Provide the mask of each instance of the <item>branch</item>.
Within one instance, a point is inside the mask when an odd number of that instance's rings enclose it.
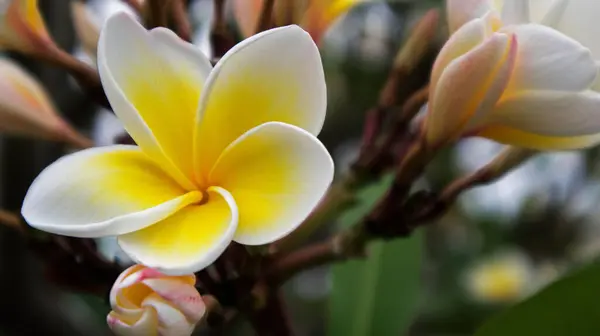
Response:
[[[275,0],[264,0],[260,15],[257,23],[256,30],[256,34],[261,32],[272,28],[274,24],[273,19],[273,15]]]
[[[370,213],[349,229],[338,233],[324,242],[315,243],[299,249],[293,252],[276,257],[266,266],[265,275],[271,283],[280,284],[299,272],[318,266],[326,264],[364,256],[364,250],[369,242],[375,239],[391,239],[408,236],[418,226],[441,217],[460,194],[474,187],[489,183],[502,176],[537,153],[536,151],[519,148],[509,147],[488,164],[472,174],[458,179],[448,185],[437,197],[421,199],[417,198],[416,204],[405,200],[405,195],[408,191],[407,185],[412,183],[426,155],[418,152],[421,147],[417,145],[407,157],[398,174],[396,181],[387,194]]]
[[[142,11],[142,7],[139,1],[137,0],[121,0],[125,3],[135,11],[138,13],[141,13]]]
[[[291,277],[301,271],[333,262],[346,260],[355,257],[364,257],[366,244],[374,237],[365,233],[361,225],[356,225],[351,228],[340,232],[322,242],[315,243],[279,257],[275,257],[272,261],[268,263],[264,273],[268,283],[276,285],[283,283]]]
[[[464,192],[473,188],[491,183],[495,181],[536,154],[537,151],[513,147],[508,147],[491,161],[483,167],[471,174],[457,179],[452,182],[441,191],[436,199],[421,210],[417,217],[419,221],[429,220],[443,215],[459,196]]]
[[[422,89],[409,98],[410,102],[405,101],[402,114],[397,119],[394,126],[383,141],[378,141],[382,130],[385,117],[395,106],[402,102],[399,93],[401,86],[408,87],[412,73],[429,49],[436,32],[439,19],[439,10],[433,9],[427,12],[417,23],[410,33],[407,39],[397,53],[392,68],[380,93],[377,104],[366,113],[362,142],[358,160],[354,165],[355,169],[377,176],[383,169],[388,161],[389,151],[395,141],[405,134],[409,122],[416,114],[422,104],[427,99],[426,89]]]
[[[294,334],[292,329],[291,322],[281,291],[276,287],[257,286],[253,291],[263,291],[260,297],[264,298],[264,302],[255,302],[246,313],[254,329],[259,336],[290,336]]]
[[[51,45],[46,48],[45,52],[36,53],[34,56],[38,59],[47,63],[64,69],[70,73],[81,87],[86,91],[88,95],[100,105],[108,109],[111,109],[110,105],[102,87],[97,70],[85,63],[79,60],[72,55],[55,45]]]
[[[4,210],[0,210],[0,224],[4,225],[15,230],[21,234],[25,234],[26,232],[25,228],[19,216],[11,212]]]
[[[190,23],[185,2],[184,0],[172,0],[172,14],[176,30],[179,37],[188,42],[191,42],[192,38],[192,27]]]
[[[211,34],[211,41],[213,48],[215,58],[214,62],[218,61],[225,53],[235,45],[235,41],[233,37],[227,28],[225,17],[225,4],[226,0],[214,0],[215,14]]]
[[[169,6],[171,0],[145,0],[144,15],[146,26],[149,29],[157,27],[166,27],[168,22],[168,12],[171,6]]]

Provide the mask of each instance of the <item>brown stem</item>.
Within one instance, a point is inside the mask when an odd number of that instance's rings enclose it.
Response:
[[[170,7],[171,9],[170,2],[172,0],[146,0],[145,4],[144,13],[146,27],[150,29],[157,27],[163,27],[167,26],[168,22],[168,14]]]
[[[323,242],[312,244],[292,252],[275,257],[265,268],[266,278],[273,283],[280,284],[299,272],[314,267],[363,255],[364,249],[369,241],[379,238],[388,239],[407,236],[418,225],[426,221],[430,221],[443,215],[460,194],[474,187],[492,182],[531,157],[538,152],[520,148],[509,148],[504,151],[488,164],[472,174],[458,179],[451,183],[436,197],[416,205],[418,209],[410,209],[404,202],[410,186],[421,170],[429,157],[428,152],[423,150],[423,146],[417,143],[410,152],[398,171],[395,182],[386,195],[368,215],[348,230],[340,232]]]
[[[365,124],[363,131],[363,137],[359,157],[367,156],[372,153],[377,144],[376,141],[379,134],[382,128],[384,116],[391,108],[397,104],[397,93],[400,83],[404,83],[410,72],[410,70],[403,68],[392,69],[380,93],[377,105],[373,107],[367,112]]]
[[[8,211],[0,209],[0,223],[6,226],[14,229],[20,233],[21,234],[25,234],[26,232],[25,228],[19,216],[18,215]]]
[[[388,164],[393,162],[391,150],[393,150],[395,144],[404,137],[406,137],[410,122],[420,110],[423,105],[427,102],[429,89],[430,87],[426,86],[412,93],[402,106],[398,115],[394,120],[390,131],[384,136],[382,142],[376,146],[380,149],[372,149],[375,145],[374,140],[377,134],[367,135],[373,139],[363,138],[363,147],[355,168],[364,171],[369,171],[372,175],[376,175],[385,168]],[[378,132],[378,130],[369,130],[365,129],[364,136],[369,132]],[[381,123],[384,115],[380,115],[378,122]],[[383,111],[380,109],[376,108],[376,110]]]
[[[136,11],[137,13],[141,13],[142,11],[142,7],[139,1],[137,0],[121,0],[125,3],[130,7]]]
[[[273,27],[274,22],[273,21],[273,16],[275,0],[265,0],[262,7],[258,22],[256,28],[256,34],[269,29]]]
[[[352,258],[359,258],[365,256],[365,249],[368,242],[375,237],[368,234],[363,226],[359,224],[338,233],[324,241],[312,244],[289,253],[274,257],[266,266],[264,273],[268,283],[273,284],[281,284],[297,273],[307,269],[323,265],[336,261],[340,261]]]
[[[230,49],[235,45],[235,41],[233,37],[227,28],[225,17],[225,0],[214,0],[215,14],[210,39],[211,37],[211,43],[213,47],[214,59],[214,63],[219,59]]]
[[[509,147],[497,156],[490,162],[483,167],[471,174],[458,178],[445,187],[435,200],[427,206],[422,209],[418,215],[417,220],[428,220],[439,216],[444,213],[460,194],[475,187],[484,185],[492,182],[503,176],[508,172],[521,164],[537,153],[536,151],[521,148]]]
[[[395,106],[401,102],[399,92],[402,85],[406,86],[412,73],[428,50],[436,32],[439,13],[437,9],[432,9],[423,16],[411,31],[406,41],[398,51],[391,70],[380,92],[377,104],[367,112],[360,152],[355,168],[359,170],[378,174],[384,162],[392,143],[397,139],[399,135],[405,133],[405,127],[418,111],[419,106],[415,107],[416,103],[421,100],[421,90],[416,93],[420,96],[409,102],[408,112],[404,113],[397,125],[387,137],[382,145],[377,141],[381,132],[385,115]]]
[[[256,332],[260,336],[290,336],[294,335],[289,316],[281,292],[275,287],[264,287],[260,286],[254,289],[261,292],[260,296],[265,300],[261,302],[255,302],[255,306],[250,309],[247,313],[251,324]]]
[[[99,104],[109,109],[111,108],[103,89],[100,80],[97,70],[85,63],[77,59],[73,56],[65,51],[54,45],[48,45],[45,51],[36,54],[37,58],[50,64],[63,68],[69,72],[83,89]]]
[[[187,11],[186,5],[184,0],[172,0],[172,13],[176,31],[180,38],[186,41],[191,42],[192,29]]]

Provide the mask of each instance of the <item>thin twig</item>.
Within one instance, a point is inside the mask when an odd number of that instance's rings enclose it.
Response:
[[[378,138],[381,133],[385,116],[390,110],[402,102],[399,93],[401,85],[407,86],[408,80],[423,57],[427,53],[437,29],[437,23],[439,19],[439,11],[433,8],[424,15],[410,32],[406,41],[398,51],[385,83],[380,92],[377,104],[366,113],[363,135],[359,157],[354,167],[360,171],[380,170],[381,163],[376,160],[384,159],[391,144],[386,142],[383,146],[378,143]],[[404,113],[406,117],[413,117],[419,110],[414,111],[414,105],[410,105],[410,113]],[[392,131],[401,135],[405,131],[397,128]],[[410,120],[402,119],[400,126],[405,126]],[[390,140],[396,140],[399,135],[387,138]]]
[[[75,79],[82,88],[99,104],[107,109],[111,108],[101,84],[99,75],[96,69],[81,61],[65,51],[54,45],[51,45],[43,52],[36,54],[38,59],[50,64],[60,67],[68,71]]]
[[[258,22],[256,28],[256,34],[269,29],[273,27],[274,22],[273,21],[273,16],[275,0],[265,0],[262,7]]]
[[[287,310],[283,296],[280,290],[276,287],[264,288],[265,295],[265,301],[254,307],[248,312],[250,322],[256,332],[260,336],[292,336],[294,333],[291,324],[291,320]]]
[[[495,181],[537,153],[537,151],[513,147],[509,147],[497,156],[490,162],[473,173],[459,178],[453,181],[442,190],[432,203],[422,209],[417,215],[417,220],[428,220],[439,216],[445,212],[456,199],[462,193],[475,187],[485,185]]]
[[[11,212],[4,210],[0,210],[0,223],[17,231],[21,234],[25,234],[26,232],[23,224],[19,216]]]
[[[232,35],[228,30],[225,18],[225,0],[214,0],[215,11],[213,24],[210,37],[214,55],[213,64],[219,59],[230,49],[235,45],[235,41]]]
[[[268,280],[278,285],[301,271],[333,262],[341,261],[362,256],[361,252],[369,241],[380,238],[389,239],[407,236],[417,226],[441,217],[460,194],[474,187],[489,183],[499,178],[538,152],[520,148],[510,148],[504,151],[488,164],[472,174],[458,179],[451,183],[437,196],[417,205],[417,209],[410,209],[411,214],[402,203],[405,198],[402,194],[407,192],[407,185],[410,186],[427,156],[421,153],[418,144],[408,156],[402,172],[397,177],[399,181],[393,185],[388,193],[370,213],[349,229],[338,233],[323,242],[315,243],[275,258],[267,265],[265,273]]]
[[[140,2],[138,1],[140,0],[121,0],[138,13],[141,13],[142,11],[142,7]]]
[[[170,2],[173,0],[145,0],[145,6],[143,12],[145,19],[146,27],[148,28],[163,27],[167,26],[168,20],[168,14],[170,7],[171,9]]]
[[[176,31],[180,38],[186,41],[191,42],[192,28],[187,11],[186,5],[186,1],[182,0],[172,0],[172,14]]]

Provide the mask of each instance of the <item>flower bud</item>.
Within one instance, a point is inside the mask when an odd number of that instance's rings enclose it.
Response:
[[[76,147],[86,148],[92,145],[90,140],[77,132],[64,120],[59,116],[48,95],[39,82],[14,62],[7,59],[0,58],[0,132],[16,135],[27,136],[41,139],[66,142]]]
[[[123,272],[112,287],[110,294],[110,301],[112,309],[107,318],[107,322],[111,330],[117,335],[145,336],[150,335],[173,335],[180,336],[191,335],[196,325],[204,315],[206,308],[201,296],[194,286],[196,280],[193,274],[181,276],[167,276],[153,269],[140,265],[134,265]]]
[[[277,26],[293,24],[299,24],[313,37],[314,41],[318,44],[329,27],[339,18],[354,6],[367,0],[315,0],[297,1],[287,0],[287,1],[275,1],[273,20]],[[265,0],[235,0],[233,9],[238,24],[243,35],[247,37],[255,33],[260,14]]]
[[[27,54],[34,54],[41,51],[49,45],[55,45],[47,31],[45,24],[39,12],[37,0],[5,0],[0,3],[0,46],[7,49]]]
[[[598,71],[600,52],[595,34],[597,1],[549,1],[505,0],[501,1],[481,0],[447,0],[448,18],[452,34],[435,61],[431,75],[428,114],[425,125],[425,136],[430,147],[438,147],[465,136],[480,136],[510,145],[539,150],[554,150],[577,149],[593,146],[600,142],[600,83]]]

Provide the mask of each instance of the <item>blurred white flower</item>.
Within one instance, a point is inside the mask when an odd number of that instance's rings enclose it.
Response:
[[[483,303],[494,304],[514,302],[523,298],[532,292],[534,283],[535,275],[533,265],[531,261],[526,254],[518,250],[512,250],[499,253],[479,261],[473,266],[466,271],[464,278],[464,286],[471,299]]]

